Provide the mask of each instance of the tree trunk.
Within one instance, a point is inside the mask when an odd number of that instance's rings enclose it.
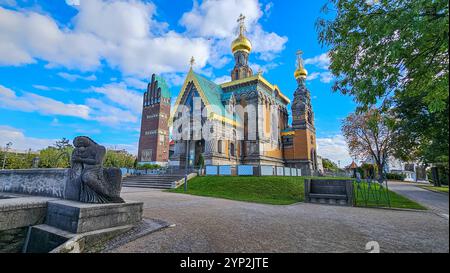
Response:
[[[439,177],[439,172],[437,167],[432,167],[431,170],[432,174],[432,178],[434,186],[440,187],[441,185]]]
[[[378,181],[381,183],[383,180],[383,174],[384,164],[377,164],[378,170]]]

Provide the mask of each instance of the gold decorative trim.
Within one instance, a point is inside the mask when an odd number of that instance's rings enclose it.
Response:
[[[295,133],[295,131],[291,131],[287,132],[283,132],[282,131],[281,136],[288,136],[296,134]]]
[[[291,102],[281,91],[277,85],[273,85],[268,81],[261,75],[260,74],[256,74],[256,75],[242,79],[225,83],[221,84],[221,88],[225,88],[234,86],[249,82],[256,80],[260,81],[266,85],[270,89],[271,89],[273,93],[276,89],[279,92],[280,96],[283,100],[289,104]]]

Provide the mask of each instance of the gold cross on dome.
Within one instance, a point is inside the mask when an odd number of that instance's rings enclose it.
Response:
[[[302,50],[298,50],[296,53],[297,57],[297,61],[298,67],[303,67],[303,61],[302,56],[303,52]]]
[[[245,21],[246,17],[242,14],[241,13],[237,21],[239,23],[239,27],[240,35],[244,35],[245,30],[246,32],[245,25]]]
[[[241,24],[245,22],[244,21],[246,17],[242,14],[241,13],[237,21],[238,22]]]

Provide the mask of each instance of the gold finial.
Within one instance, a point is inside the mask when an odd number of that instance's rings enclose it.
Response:
[[[303,51],[301,50],[297,50],[296,54],[297,56],[297,68],[302,68],[303,66],[303,61],[302,57]]]
[[[195,64],[195,59],[193,55],[190,60],[190,68],[192,69]]]
[[[297,57],[297,68],[294,74],[295,78],[298,79],[299,77],[306,78],[307,74],[307,70],[304,67],[304,62],[302,56],[303,52],[302,50],[298,50],[296,53]]]
[[[263,71],[260,67],[257,73],[257,75],[260,75],[260,77],[263,73]]]
[[[239,35],[243,36],[244,35],[245,35],[246,28],[245,27],[245,19],[246,17],[242,14],[241,13],[237,21],[239,24]]]
[[[245,25],[245,16],[241,14],[238,19],[237,21],[239,24],[239,35],[232,43],[231,47],[233,54],[237,51],[243,51],[249,54],[252,48],[252,47],[251,43],[247,37],[245,37],[246,28]]]

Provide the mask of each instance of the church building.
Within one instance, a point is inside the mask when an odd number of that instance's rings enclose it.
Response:
[[[307,74],[299,51],[297,59],[297,68],[294,74],[298,86],[294,94],[292,105],[292,126],[289,125],[289,114],[287,106],[292,102],[277,86],[264,78],[261,72],[254,73],[248,63],[252,48],[251,42],[245,35],[244,16],[239,17],[239,36],[231,43],[231,50],[234,56],[235,64],[231,72],[231,81],[221,84],[217,84],[194,71],[192,58],[191,66],[171,113],[169,124],[172,128],[172,136],[174,143],[174,149],[169,161],[170,165],[182,168],[210,165],[269,165],[295,167],[308,171],[317,170],[316,143],[314,121],[310,92],[305,85]],[[164,147],[153,147],[151,154],[159,154],[158,149],[168,150],[168,144]],[[141,132],[141,143],[145,143],[146,135]],[[165,134],[165,127],[157,132]],[[141,161],[144,154],[139,147]]]

